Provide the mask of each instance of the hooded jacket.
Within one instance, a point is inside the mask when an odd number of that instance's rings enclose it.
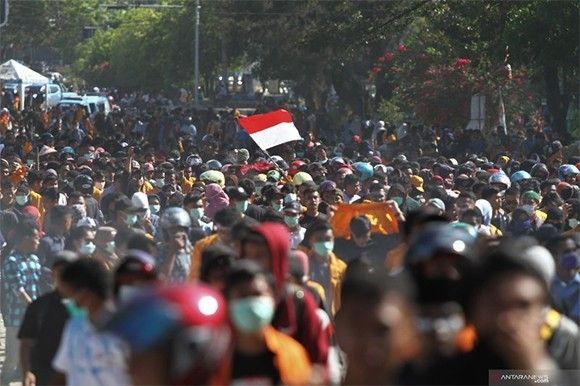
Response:
[[[263,223],[254,228],[266,241],[270,251],[272,272],[278,292],[279,300],[272,325],[276,329],[292,337],[304,346],[312,363],[326,365],[328,360],[329,338],[329,332],[324,330],[317,315],[317,308],[316,301],[310,292],[299,287],[286,284],[289,273],[288,255],[290,250],[289,232],[286,226],[276,223]]]

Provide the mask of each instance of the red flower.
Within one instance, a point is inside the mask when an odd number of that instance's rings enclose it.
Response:
[[[399,44],[397,50],[401,53],[405,52],[407,49],[407,47],[403,44]]]
[[[381,68],[377,66],[373,66],[375,67],[372,67],[371,72],[373,74],[377,74],[381,72]]]
[[[378,59],[379,62],[384,62],[386,58],[384,56],[380,56]]]
[[[391,52],[386,52],[383,56],[384,60],[388,61],[392,61],[394,58],[394,54]]]

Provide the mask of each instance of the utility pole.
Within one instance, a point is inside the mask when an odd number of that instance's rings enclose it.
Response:
[[[198,106],[199,100],[199,37],[200,15],[200,11],[201,7],[200,4],[200,0],[196,0],[196,7],[195,12],[196,16],[195,27],[195,36],[194,59],[194,102],[195,106]]]

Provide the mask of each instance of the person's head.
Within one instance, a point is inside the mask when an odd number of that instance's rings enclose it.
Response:
[[[387,193],[385,188],[383,184],[377,182],[375,183],[371,183],[369,187],[369,197],[372,202],[384,202],[386,201]]]
[[[132,297],[136,295],[145,288],[158,282],[158,273],[155,267],[155,259],[147,253],[141,250],[129,249],[126,255],[121,259],[114,272],[113,277],[113,296],[120,302],[127,302]]]
[[[62,296],[62,281],[61,279],[63,270],[79,258],[77,254],[69,251],[62,251],[55,255],[53,264],[51,268],[51,272],[52,280],[54,285],[54,289]]]
[[[81,227],[76,227],[71,230],[65,242],[65,250],[71,251],[77,253],[87,256],[89,256],[94,252],[95,248],[94,240],[95,236],[95,231],[89,228],[84,226],[79,226]]]
[[[228,302],[229,313],[232,324],[237,333],[243,335],[258,335],[262,332],[264,328],[270,324],[274,315],[275,307],[276,303],[275,298],[275,289],[273,277],[259,265],[252,261],[244,260],[240,260],[231,270],[226,279],[224,293]]]
[[[555,259],[558,277],[565,281],[571,280],[578,271],[580,267],[580,262],[577,257],[580,255],[580,248],[576,243],[573,237],[566,235],[560,235],[548,241],[547,247]]]
[[[224,289],[226,278],[233,266],[237,256],[233,250],[227,247],[219,245],[207,247],[202,253],[202,259],[200,271],[200,281],[215,289],[220,291]]]
[[[132,227],[136,225],[139,219],[137,214],[139,210],[128,197],[122,196],[114,201],[114,216],[115,224],[120,227]]]
[[[382,384],[394,382],[403,365],[415,357],[419,351],[419,341],[414,322],[414,312],[412,291],[408,280],[400,275],[391,276],[381,267],[369,267],[362,262],[349,267],[343,281],[341,295],[342,305],[336,316],[336,332],[339,345],[350,360],[344,384]]]
[[[189,192],[184,198],[183,204],[183,208],[188,212],[192,220],[197,221],[203,218],[204,214],[204,209],[205,205],[202,195],[196,192]]]
[[[226,191],[230,199],[230,206],[234,208],[241,214],[245,213],[248,208],[250,202],[249,200],[249,196],[243,187],[230,187]]]
[[[237,209],[233,208],[225,208],[218,211],[215,215],[213,219],[214,225],[220,240],[222,241],[222,243],[227,245],[231,240],[231,234],[232,226],[241,220],[241,213]]]
[[[483,221],[483,217],[481,211],[477,208],[473,208],[471,209],[467,209],[461,212],[461,214],[459,218],[458,219],[459,221],[470,225],[476,228],[476,229],[481,226]]]
[[[357,194],[361,191],[361,187],[360,178],[355,174],[349,174],[344,177],[343,187],[344,185],[344,190],[347,195],[351,197]]]
[[[57,205],[58,205],[59,195],[59,191],[55,188],[46,188],[41,190],[41,199],[42,205],[45,211],[49,211],[49,210]]]
[[[461,218],[462,212],[468,210],[466,209],[471,209],[475,208],[476,198],[474,194],[467,192],[462,192],[458,197],[455,204],[455,207],[458,218]]]
[[[240,258],[250,260],[258,264],[265,270],[272,273],[276,280],[276,286],[281,289],[287,277],[288,268],[289,238],[289,233],[287,227],[281,224],[275,223],[264,223],[250,228],[241,241],[240,254]]]
[[[318,207],[320,203],[320,193],[315,189],[309,189],[305,190],[303,195],[304,199],[304,204],[305,204],[308,211],[310,211],[314,212],[318,210]]]
[[[6,178],[4,179],[3,179],[0,186],[1,188],[1,193],[2,199],[1,197],[0,204],[1,202],[3,208],[11,207],[13,205],[14,201],[14,196],[16,191],[14,187],[10,181]]]
[[[128,366],[133,385],[197,385],[210,384],[211,377],[216,373],[230,347],[231,333],[227,323],[227,307],[221,293],[202,285],[161,285],[147,288],[121,306],[119,312],[106,324],[105,329],[122,339],[131,350]]]
[[[105,226],[103,227],[99,227],[96,232],[95,237],[95,244],[97,249],[111,255],[115,254],[115,237],[117,233],[116,229],[112,227]]]
[[[492,186],[488,186],[482,190],[482,194],[481,195],[482,199],[487,200],[491,205],[495,212],[496,211],[501,208],[502,204],[502,198],[503,198],[500,194],[500,190],[496,187]]]
[[[308,228],[305,234],[303,242],[314,255],[327,260],[334,248],[334,236],[331,225],[328,222],[320,220],[315,220]]]
[[[184,209],[176,207],[172,207],[165,210],[161,216],[159,224],[165,241],[169,241],[177,238],[183,240],[188,238],[187,233],[191,223],[190,217]]]
[[[365,216],[355,216],[350,222],[349,226],[351,237],[357,246],[362,247],[366,246],[371,239],[371,223],[369,219]]]
[[[32,221],[22,221],[16,225],[14,233],[13,239],[15,250],[21,253],[26,254],[30,254],[36,251],[38,247],[40,239],[40,235],[35,223]]]
[[[293,201],[286,204],[283,209],[284,221],[290,230],[294,230],[301,227],[300,226],[299,222],[302,209],[301,204],[297,201]]]
[[[161,208],[161,204],[160,199],[158,195],[149,195],[148,198],[149,206],[152,214],[157,214],[160,212]]]
[[[537,192],[533,191],[527,191],[522,194],[521,199],[521,203],[523,207],[529,208],[530,211],[533,211],[537,209],[539,204],[541,200],[541,197]]]
[[[479,342],[487,344],[490,348],[500,354],[505,352],[506,346],[505,342],[520,330],[539,331],[544,320],[546,308],[549,304],[549,293],[548,284],[538,270],[529,263],[516,257],[521,254],[520,250],[511,251],[507,244],[487,253],[481,260],[482,265],[474,268],[473,273],[465,279],[469,286],[467,305],[467,315],[477,332]]]
[[[67,266],[62,272],[61,279],[63,297],[67,298],[74,303],[75,308],[87,310],[90,316],[94,316],[100,311],[104,303],[109,298],[109,285],[108,274],[104,267],[99,261],[88,258],[82,258]]]
[[[27,184],[20,184],[17,188],[15,194],[15,200],[17,205],[21,207],[23,207],[27,205],[29,201],[30,189]]]
[[[505,191],[503,202],[503,207],[508,213],[512,213],[514,210],[520,206],[520,191],[517,187],[513,186]]]
[[[72,211],[69,207],[65,206],[58,205],[50,209],[46,217],[46,222],[45,227],[50,230],[49,232],[54,234],[61,235],[66,235],[70,230],[72,225],[73,215]]]

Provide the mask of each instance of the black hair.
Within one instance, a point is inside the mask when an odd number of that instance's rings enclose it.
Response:
[[[350,185],[354,185],[358,182],[360,182],[360,179],[358,175],[354,174],[349,174],[345,176],[343,184],[345,187]]]
[[[72,243],[81,239],[84,238],[88,230],[86,227],[77,227],[72,229],[66,239],[64,249],[67,250],[72,251],[73,245]]]
[[[216,213],[213,219],[215,224],[226,227],[230,227],[230,226],[242,219],[241,214],[234,208],[228,207],[220,210]]]
[[[500,191],[497,187],[493,186],[486,186],[482,191],[481,195],[482,199],[488,200],[488,201],[495,195],[499,194],[501,192]]]
[[[498,279],[515,274],[523,274],[532,277],[537,280],[544,290],[546,295],[546,301],[549,302],[549,296],[550,292],[547,283],[541,273],[533,266],[520,257],[522,251],[526,246],[519,242],[515,242],[512,238],[510,241],[501,243],[498,247],[492,249],[481,257],[478,264],[473,265],[471,269],[467,272],[463,279],[466,292],[466,301],[465,308],[468,315],[473,309],[474,302],[482,291],[486,289]]]
[[[203,199],[203,196],[200,194],[196,192],[189,192],[183,199],[183,204],[184,206],[189,204],[194,203],[198,201]]]
[[[349,228],[351,231],[355,236],[359,236],[363,235],[367,233],[371,230],[371,223],[369,219],[365,216],[356,216],[351,219],[349,226]]]
[[[81,258],[67,266],[62,272],[61,277],[62,281],[75,290],[86,290],[97,296],[103,300],[107,299],[109,294],[109,278],[106,270],[102,263],[96,260],[88,258]]]
[[[274,210],[268,207],[262,216],[261,222],[273,222],[283,224],[285,224],[283,214]]]
[[[304,245],[308,245],[313,235],[318,232],[325,232],[332,229],[331,225],[326,221],[322,220],[315,220],[307,229],[305,233],[303,243]]]
[[[208,282],[211,273],[216,270],[224,270],[229,273],[229,270],[233,267],[237,257],[235,252],[229,247],[218,245],[214,245],[207,248],[203,251],[201,256],[200,281],[204,282]]]
[[[231,229],[231,237],[233,240],[240,241],[244,239],[248,233],[252,231],[253,227],[259,224],[258,221],[248,216],[246,216],[234,224]]]
[[[421,225],[429,223],[442,223],[447,222],[446,218],[427,208],[428,207],[423,207],[416,210],[410,211],[407,215],[405,220],[402,224],[401,230],[404,237],[410,237],[413,232],[415,227]]]
[[[51,208],[47,215],[50,219],[51,224],[60,223],[61,223],[68,217],[73,217],[73,211],[70,207],[61,205],[54,206],[56,207]]]
[[[468,198],[474,201],[474,203],[477,199],[477,197],[471,192],[463,192],[458,195],[457,199],[464,198]]]
[[[264,277],[272,290],[275,288],[274,280],[273,276],[256,263],[248,260],[238,260],[235,264],[227,276],[224,291],[226,298],[230,296],[232,289],[241,284],[249,282],[260,276]]]
[[[141,231],[136,231],[129,239],[127,245],[127,250],[139,250],[147,253],[153,255],[155,251],[156,244],[154,240],[146,235],[146,233]]]
[[[386,295],[390,293],[395,293],[401,296],[406,300],[412,303],[415,297],[415,291],[412,282],[408,276],[402,273],[393,275],[389,274],[383,266],[376,265],[364,259],[358,259],[349,264],[343,280],[341,290],[341,301],[343,306],[350,302],[359,302],[363,301],[378,302]]]
[[[46,188],[41,191],[41,195],[51,200],[58,200],[59,198],[59,193],[57,188],[52,187],[50,188]]]
[[[239,180],[238,186],[242,187],[250,197],[252,195],[255,193],[256,187],[255,182],[250,179],[245,178],[240,181]]]

